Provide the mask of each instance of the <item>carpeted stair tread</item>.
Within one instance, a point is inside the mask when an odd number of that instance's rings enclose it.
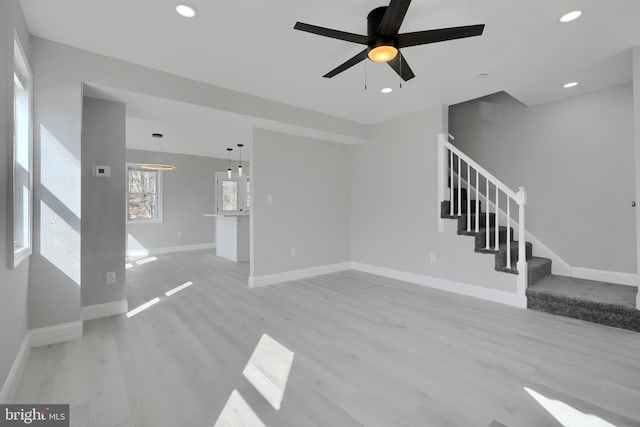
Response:
[[[531,258],[527,260],[528,280],[528,285],[531,286],[531,284],[551,274],[551,266],[552,262],[549,258],[537,257],[532,256]],[[496,267],[495,269],[502,272],[514,274],[518,274],[517,266],[513,263],[511,269],[509,269],[504,266]]]
[[[499,246],[499,250],[496,254],[495,261],[495,267],[498,268],[502,267],[506,267],[507,263],[507,244],[502,242]],[[519,246],[519,241],[512,241],[510,246],[512,268],[515,269],[518,260]],[[531,260],[532,256],[532,242],[525,242],[525,252],[526,260]],[[517,269],[513,272],[517,273]]]
[[[628,286],[561,276],[552,275],[529,286],[526,292],[527,296],[527,307],[531,309],[592,322],[614,327],[640,332],[640,310],[635,309],[635,301],[637,288],[633,286]]]
[[[587,301],[599,304],[625,306],[635,310],[635,303],[638,287],[575,278],[564,276],[554,275],[550,275],[529,286],[528,292],[535,293],[542,293],[554,296],[564,297],[583,301]]]

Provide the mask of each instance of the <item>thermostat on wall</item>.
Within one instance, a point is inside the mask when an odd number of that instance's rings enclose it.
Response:
[[[101,177],[106,178],[110,177],[110,166],[102,165],[93,165],[92,169],[93,173],[93,177]]]

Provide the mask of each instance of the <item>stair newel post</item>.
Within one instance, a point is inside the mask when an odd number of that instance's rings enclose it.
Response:
[[[525,220],[525,206],[527,202],[527,194],[524,187],[519,187],[519,191],[516,195],[516,201],[519,207],[518,226],[518,257],[517,268],[518,272],[517,293],[522,298],[522,302],[526,308],[526,293],[528,278],[528,273],[526,255],[526,243]]]
[[[470,165],[467,161],[467,232],[471,232],[471,204],[470,200],[471,192],[471,185],[470,187],[471,180],[470,169]]]

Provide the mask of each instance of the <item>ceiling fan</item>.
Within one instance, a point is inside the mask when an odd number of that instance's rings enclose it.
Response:
[[[300,22],[296,22],[294,29],[367,46],[364,50],[326,74],[322,77],[331,78],[368,58],[375,62],[387,62],[394,71],[405,81],[412,79],[415,75],[399,50],[403,48],[481,35],[484,29],[484,24],[430,30],[399,34],[399,30],[412,0],[391,0],[389,6],[383,6],[372,10],[367,17],[368,27],[367,36],[312,25]]]

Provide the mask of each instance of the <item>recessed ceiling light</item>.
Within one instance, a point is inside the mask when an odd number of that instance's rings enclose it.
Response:
[[[576,82],[570,82],[563,85],[563,88],[571,88],[575,87],[580,83]]]
[[[176,6],[176,12],[182,16],[188,18],[192,18],[196,16],[197,12],[195,8],[191,6],[184,4],[180,4]]]
[[[381,89],[381,92],[387,94],[385,93],[390,93],[394,90],[392,88],[389,87]]]
[[[562,23],[568,23],[573,21],[577,19],[582,15],[582,11],[579,10],[573,11],[566,13],[558,20]]]

